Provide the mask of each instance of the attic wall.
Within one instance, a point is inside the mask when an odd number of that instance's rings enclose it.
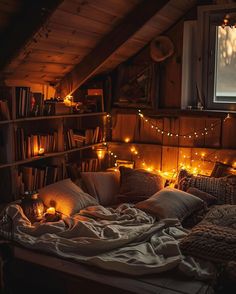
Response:
[[[220,161],[235,166],[236,162],[236,139],[234,135],[236,130],[236,117],[232,114],[227,118],[227,112],[223,113],[211,111],[181,110],[182,59],[183,45],[183,34],[184,22],[182,19],[165,34],[170,37],[174,44],[175,48],[175,53],[168,59],[159,65],[159,84],[157,88],[159,90],[156,94],[156,103],[157,107],[154,112],[147,109],[141,109],[148,122],[138,116],[138,108],[131,110],[129,109],[113,107],[112,118],[113,118],[112,133],[112,138],[113,142],[110,146],[111,151],[120,159],[127,160],[131,160],[135,162],[136,167],[141,167],[152,168],[164,171],[170,171],[177,170],[183,165],[198,172],[209,175],[216,161]],[[137,59],[146,56],[146,61],[149,60],[148,53],[148,47],[135,57]],[[164,130],[164,136],[152,126],[158,126],[159,129]],[[179,134],[179,136],[167,136],[168,132],[174,134]],[[137,154],[131,151],[134,147]],[[205,134],[204,128],[207,128],[207,134]],[[198,136],[193,135],[198,131]],[[115,164],[114,157],[112,164]],[[188,135],[184,139],[184,134]],[[210,129],[213,124],[214,128]]]

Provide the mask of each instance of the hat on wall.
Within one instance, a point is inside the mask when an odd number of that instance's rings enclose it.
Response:
[[[172,42],[169,37],[165,36],[159,36],[157,37],[151,41],[150,48],[150,55],[153,60],[157,62],[161,62],[168,58],[169,57],[174,53],[174,46]]]

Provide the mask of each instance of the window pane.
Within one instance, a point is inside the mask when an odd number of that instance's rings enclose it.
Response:
[[[215,74],[215,92],[214,103],[236,103],[236,28],[227,27],[223,28],[220,26],[218,26],[217,29],[216,55]]]

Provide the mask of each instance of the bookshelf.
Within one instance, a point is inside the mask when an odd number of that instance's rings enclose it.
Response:
[[[95,171],[99,168],[98,159],[96,153],[96,148],[103,145],[106,140],[107,129],[106,120],[106,112],[64,113],[56,115],[43,115],[43,95],[39,93],[35,93],[36,106],[32,107],[30,98],[32,94],[30,88],[22,87],[5,87],[1,86],[0,91],[0,188],[2,192],[1,203],[8,202],[19,198],[25,190],[32,189],[37,189],[69,176],[71,170],[69,166],[76,166],[77,172],[81,171],[85,168]]]

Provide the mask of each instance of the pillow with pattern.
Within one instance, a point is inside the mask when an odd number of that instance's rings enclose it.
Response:
[[[234,175],[229,175],[229,176],[218,178],[203,176],[195,176],[185,177],[181,179],[178,185],[179,190],[187,191],[190,187],[194,187],[200,190],[210,194],[216,197],[217,199],[217,204],[229,204],[233,205],[236,204],[236,176]]]
[[[226,263],[230,261],[236,261],[236,205],[217,205],[211,208],[202,221],[191,230],[189,234],[184,237],[180,242],[180,248],[183,254],[192,256],[208,260],[215,262],[222,262]]]

